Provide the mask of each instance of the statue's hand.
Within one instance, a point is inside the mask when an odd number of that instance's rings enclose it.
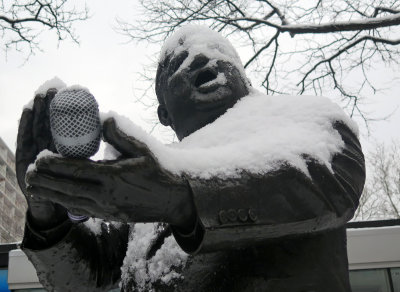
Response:
[[[48,229],[53,227],[66,219],[67,214],[65,208],[46,199],[44,199],[28,194],[26,189],[25,176],[29,164],[33,163],[40,152],[45,149],[56,152],[50,130],[49,119],[49,105],[57,90],[53,89],[49,89],[45,95],[39,94],[35,96],[32,109],[26,108],[23,112],[20,120],[17,139],[16,160],[16,171],[18,183],[28,202],[28,215],[33,225],[40,229]]]
[[[153,154],[145,144],[127,135],[117,128],[115,122],[112,118],[105,121],[103,125],[104,137],[107,142],[112,144],[122,155],[119,159],[108,161],[97,161],[60,158],[56,157],[45,157],[37,161],[37,170],[27,174],[28,191],[35,196],[61,204],[74,213],[87,215],[110,220],[129,222],[166,222],[184,228],[194,224],[195,213],[189,187],[185,179],[162,168]]]

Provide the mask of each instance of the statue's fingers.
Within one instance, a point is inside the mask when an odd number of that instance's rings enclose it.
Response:
[[[17,137],[16,158],[15,162],[16,164],[16,173],[18,182],[23,192],[25,188],[25,176],[26,170],[29,164],[33,162],[36,158],[37,152],[36,146],[33,141],[33,135],[32,128],[33,114],[32,110],[28,109],[24,109],[20,119],[18,133]]]
[[[37,146],[39,152],[47,148],[52,138],[50,133],[49,122],[48,109],[47,111],[48,104],[45,96],[40,94],[35,97],[33,107],[33,122],[32,126],[33,136],[34,141]]]
[[[32,147],[33,134],[32,131],[33,114],[32,110],[27,108],[28,109],[24,109],[20,119],[19,124],[17,139],[17,152],[19,152],[23,153],[28,149]]]
[[[51,133],[50,126],[50,104],[52,100],[56,94],[58,89],[52,88],[48,90],[46,94],[46,124],[45,128],[49,130],[47,131]],[[48,142],[47,149],[55,153],[57,152],[52,135]]]
[[[26,177],[26,181],[29,186],[36,187],[40,187],[48,189],[67,196],[72,200],[75,200],[75,198],[84,198],[94,200],[96,200],[102,192],[102,186],[99,184],[81,180],[72,179],[55,177],[48,174],[44,174],[35,172],[29,172]]]
[[[130,157],[136,157],[145,156],[149,157],[154,158],[153,154],[146,144],[143,143],[133,137],[128,135],[122,131],[118,127],[114,118],[108,118],[103,124],[103,134],[105,141],[109,143],[125,156]]]
[[[89,211],[95,203],[94,201],[87,198],[77,197],[72,197],[64,194],[44,187],[34,186],[30,186],[27,191],[32,195],[42,200],[50,201],[59,205],[60,205],[76,214],[85,215],[91,215],[92,211]]]
[[[56,151],[50,129],[50,103],[53,98],[57,92],[57,90],[53,88],[47,91],[45,95],[41,94],[36,95],[34,100],[33,107],[33,113],[34,115],[32,129],[33,127],[33,134],[35,142],[38,146],[39,152],[45,149],[47,149],[53,152],[57,152]]]
[[[92,161],[88,159],[79,159],[65,158],[52,156],[48,156],[38,159],[36,162],[36,168],[37,172],[52,175],[58,177],[62,177],[72,179],[89,181],[95,183],[101,182],[103,176],[109,176],[109,174],[114,172],[114,168],[111,162],[98,162]]]

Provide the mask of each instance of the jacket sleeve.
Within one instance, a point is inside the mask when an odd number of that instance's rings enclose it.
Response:
[[[186,234],[173,227],[173,232],[178,243],[188,253],[206,252],[219,250],[254,246],[271,239],[304,234],[309,234],[332,229],[342,226],[351,219],[358,205],[359,198],[362,192],[365,180],[365,168],[364,157],[357,136],[343,123],[336,122],[333,126],[341,136],[344,143],[344,147],[341,152],[334,155],[331,162],[332,171],[311,157],[304,156],[308,166],[309,176],[292,166],[285,164],[278,170],[265,174],[253,174],[244,172],[239,179],[222,180],[217,178],[206,180],[188,178],[192,189],[192,193],[198,215],[198,222],[192,233]]]
[[[93,292],[108,291],[118,285],[121,274],[120,268],[126,254],[128,238],[129,228],[127,224],[123,224],[115,225],[102,223],[100,229],[95,232],[91,231],[84,223],[72,224],[69,220],[64,222],[51,230],[37,232],[29,225],[29,217],[25,229],[25,233],[22,248],[35,267],[40,281],[47,291],[58,291],[62,292],[73,291],[89,291]]]

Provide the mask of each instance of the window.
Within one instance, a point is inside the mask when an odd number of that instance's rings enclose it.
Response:
[[[350,271],[350,282],[353,292],[400,292],[400,268],[390,268],[385,269],[380,269],[358,270]]]
[[[33,289],[22,289],[14,290],[12,291],[19,292],[46,292],[46,290],[42,289],[35,289],[31,288]]]
[[[400,290],[400,268],[394,268],[389,270],[391,270],[391,280],[392,278],[394,292],[399,292]]]

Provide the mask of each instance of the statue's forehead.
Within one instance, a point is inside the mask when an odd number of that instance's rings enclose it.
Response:
[[[184,67],[191,63],[194,57],[200,54],[214,60],[222,60],[227,61],[233,64],[238,68],[242,67],[241,61],[236,51],[229,41],[221,35],[207,27],[199,26],[186,26],[176,32],[167,39],[161,51],[159,63],[162,63],[168,55],[172,58],[179,55],[185,51],[189,53],[187,59],[182,66]]]

